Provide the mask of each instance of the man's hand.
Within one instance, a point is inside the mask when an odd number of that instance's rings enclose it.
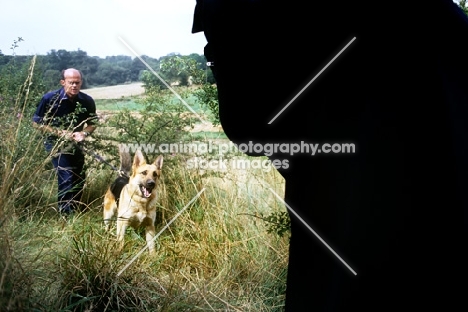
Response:
[[[75,132],[72,134],[72,138],[77,142],[81,142],[84,141],[87,135],[86,136],[85,132]]]

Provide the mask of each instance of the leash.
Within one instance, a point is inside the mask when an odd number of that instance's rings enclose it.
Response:
[[[83,152],[94,157],[96,159],[102,163],[106,164],[107,165],[115,171],[119,173],[120,176],[127,178],[129,178],[129,177],[124,171],[120,170],[107,161],[101,156],[94,151],[85,147],[82,143],[83,142],[73,142],[76,147],[77,147]]]

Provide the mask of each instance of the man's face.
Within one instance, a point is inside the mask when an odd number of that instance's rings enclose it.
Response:
[[[65,79],[61,80],[61,84],[64,88],[66,93],[69,98],[74,98],[80,91],[82,83],[81,77],[79,73],[77,72],[69,72],[65,73]]]

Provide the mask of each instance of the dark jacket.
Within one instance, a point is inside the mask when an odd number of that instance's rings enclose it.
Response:
[[[44,95],[38,105],[32,119],[35,122],[39,124],[45,124],[63,129],[67,129],[73,132],[77,132],[82,131],[85,125],[91,125],[95,123],[96,118],[96,106],[94,100],[88,95],[82,92],[77,95],[76,100],[72,101],[68,98],[63,87],[61,89],[49,92]],[[50,139],[54,139],[52,136]]]

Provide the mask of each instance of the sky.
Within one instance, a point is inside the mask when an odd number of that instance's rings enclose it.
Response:
[[[97,56],[103,58],[107,56],[126,55],[133,57],[137,55],[145,55],[156,58],[172,53],[178,53],[182,55],[193,53],[203,54],[203,49],[206,44],[206,40],[203,33],[191,34],[195,0],[77,0],[73,1],[53,0],[0,0],[0,49],[4,55],[35,55],[46,55],[51,49],[60,50],[75,51],[79,49],[86,52],[90,56]],[[15,50],[11,50],[12,44],[19,36],[24,39]]]

